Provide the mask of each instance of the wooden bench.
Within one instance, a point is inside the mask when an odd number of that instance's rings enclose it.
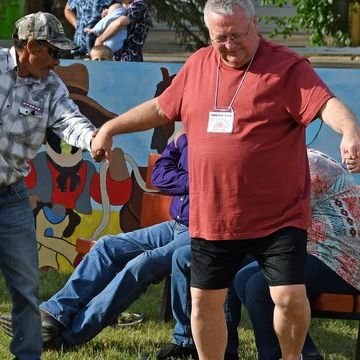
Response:
[[[164,194],[160,192],[144,192],[142,196],[142,201],[140,217],[140,226],[143,228],[151,226],[171,219],[169,214],[169,210],[172,196]],[[170,290],[171,286],[171,276],[167,276],[164,282],[164,287],[160,312],[160,319],[166,321],[172,318]],[[83,256],[87,254],[91,248],[97,241],[84,238],[80,238],[76,240],[76,246],[75,246],[77,253]],[[149,154],[145,182],[147,188],[152,189],[157,189],[151,185],[151,176],[155,162],[160,156],[160,154]]]
[[[330,293],[322,293],[310,302],[311,304],[311,316],[315,318],[341,319],[350,320],[358,320],[359,322],[356,344],[355,355],[354,360],[360,360],[360,292],[358,295],[354,295]]]

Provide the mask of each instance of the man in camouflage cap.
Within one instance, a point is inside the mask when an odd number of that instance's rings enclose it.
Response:
[[[60,78],[52,71],[59,61],[62,51],[75,48],[75,44],[66,37],[61,24],[55,16],[47,13],[38,12],[24,17],[17,21],[13,36],[15,45],[10,49],[0,48],[0,205],[1,212],[0,221],[0,268],[3,273],[12,296],[13,307],[12,312],[12,328],[14,336],[10,345],[10,350],[17,360],[40,360],[42,345],[41,318],[38,306],[38,259],[36,237],[32,210],[24,182],[24,178],[30,170],[27,164],[36,154],[43,142],[47,128],[51,128],[53,132],[70,144],[79,148],[91,150],[91,142],[95,129],[91,122],[80,113],[78,107],[69,97],[69,93]]]

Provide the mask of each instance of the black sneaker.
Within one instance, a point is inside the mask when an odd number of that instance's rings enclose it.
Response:
[[[175,344],[171,344],[159,351],[156,357],[157,360],[176,359],[198,359],[198,355],[196,349],[188,348]]]
[[[301,359],[306,360],[324,360],[323,356],[319,354],[303,354],[303,358]]]
[[[43,345],[47,348],[58,348],[63,345],[60,339],[60,332],[65,328],[62,324],[52,316],[44,310],[40,309],[42,332]]]
[[[41,320],[42,332],[43,346],[47,348],[57,348],[62,345],[62,341],[60,341],[59,332],[64,328],[62,324],[49,314],[44,311],[40,309]],[[11,315],[0,315],[0,326],[4,331],[9,336],[13,337],[12,323],[12,319]]]

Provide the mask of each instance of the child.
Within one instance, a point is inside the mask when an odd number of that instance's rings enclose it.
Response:
[[[90,54],[90,60],[95,61],[100,61],[107,60],[112,61],[113,59],[113,53],[111,49],[108,46],[104,45],[95,45],[91,50],[89,56]]]
[[[84,32],[88,33],[92,33],[98,36],[103,32],[110,23],[121,16],[126,15],[126,8],[122,4],[118,3],[114,3],[109,7],[106,15],[92,28],[84,28]],[[127,28],[123,27],[117,31],[114,35],[107,39],[103,44],[107,46],[111,49],[113,53],[121,49],[123,45],[123,43],[127,36]],[[90,51],[90,49],[87,50]]]

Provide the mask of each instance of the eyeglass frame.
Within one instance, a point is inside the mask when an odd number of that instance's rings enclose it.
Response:
[[[229,36],[219,36],[219,37],[214,39],[210,38],[211,42],[215,43],[216,44],[220,44],[224,45],[225,44],[230,40],[234,42],[241,42],[246,41],[250,30],[251,23],[254,17],[255,16],[251,16],[251,17],[248,24],[247,31],[243,33],[237,34],[233,34]]]
[[[47,47],[49,55],[56,60],[59,60],[63,54],[63,50],[56,48],[52,46],[47,41],[43,40],[37,40],[37,42],[46,47]]]

